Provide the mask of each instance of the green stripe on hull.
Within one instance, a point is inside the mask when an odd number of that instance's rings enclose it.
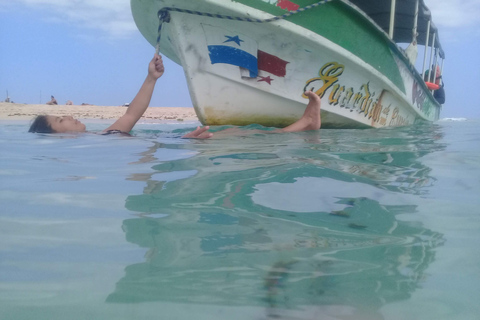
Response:
[[[393,82],[401,91],[405,93],[405,87],[396,63],[390,49],[391,44],[380,32],[376,27],[371,24],[360,14],[351,8],[340,2],[331,2],[285,19],[295,24],[316,33],[337,44],[355,55],[373,67]],[[286,11],[276,6],[277,1],[257,0],[237,0],[236,2],[264,11],[276,16],[284,14]],[[317,2],[316,0],[296,0],[291,2],[298,4],[301,8]]]

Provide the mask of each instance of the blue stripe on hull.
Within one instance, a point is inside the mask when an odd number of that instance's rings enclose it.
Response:
[[[208,47],[210,59],[212,64],[221,63],[229,64],[241,67],[250,70],[251,74],[249,75],[252,77],[257,77],[258,71],[257,57],[245,51],[235,48],[227,46],[217,45],[209,45]]]

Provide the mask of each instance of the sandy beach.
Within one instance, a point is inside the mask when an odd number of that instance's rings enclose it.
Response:
[[[35,116],[45,114],[61,116],[65,115],[69,115],[77,119],[117,119],[125,113],[127,107],[119,106],[106,106],[84,105],[56,105],[34,104],[24,104],[0,102],[0,120],[32,120]],[[161,121],[165,120],[176,121],[199,121],[193,108],[161,107],[149,107],[145,113],[141,120],[152,121]]]

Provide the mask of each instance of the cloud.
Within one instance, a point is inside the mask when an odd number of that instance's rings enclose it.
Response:
[[[110,0],[106,1],[90,0],[10,0],[7,4],[3,4],[4,8],[7,7],[13,8],[19,5],[29,9],[41,11],[46,20],[51,21],[68,24],[81,29],[95,31],[100,31],[101,36],[111,38],[123,38],[128,37],[135,33],[137,29],[132,17],[129,0]],[[44,14],[48,11],[48,15]]]
[[[114,38],[125,38],[130,36],[135,33],[137,29],[132,17],[129,0],[110,0],[106,1],[92,0],[10,0],[7,2],[0,3],[0,10],[7,8],[14,8],[15,5],[20,5],[32,9],[39,10],[50,13],[45,18],[46,20],[69,24],[87,31],[99,31],[103,37]],[[474,32],[480,25],[478,17],[480,15],[480,0],[450,0],[446,1],[432,0],[424,0],[427,6],[431,9],[435,25],[441,28],[443,33],[453,33],[460,28],[470,27],[469,31]]]
[[[450,0],[446,1],[432,0],[424,0],[425,4],[429,7],[432,13],[434,23],[439,29],[442,43],[458,43],[468,41],[472,42],[472,39],[480,37],[480,21],[478,17],[480,14],[480,0]]]
[[[480,26],[480,23],[478,17],[480,14],[480,0],[450,0],[446,1],[432,0],[424,0],[425,4],[429,7],[432,12],[434,22],[436,26],[447,28],[456,28]]]

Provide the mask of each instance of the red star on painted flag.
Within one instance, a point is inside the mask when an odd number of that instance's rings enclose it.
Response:
[[[275,80],[273,79],[269,76],[265,77],[261,77],[260,75],[260,80],[256,81],[259,82],[260,82],[264,81],[268,83],[270,85],[271,85],[271,81]]]

